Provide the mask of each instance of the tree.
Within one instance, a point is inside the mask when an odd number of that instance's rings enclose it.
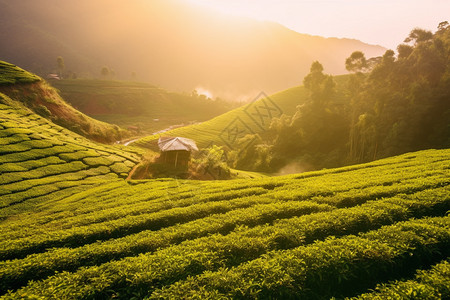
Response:
[[[225,153],[222,147],[216,145],[212,145],[211,147],[203,149],[199,154],[198,158],[193,161],[196,163],[196,172],[201,174],[210,176],[214,179],[225,179],[230,177],[230,170],[225,160]]]
[[[438,26],[438,32],[440,32],[444,31],[450,26],[448,21],[442,21],[444,22],[440,22]]]
[[[389,64],[395,62],[395,52],[392,50],[387,50],[383,56],[382,57],[382,61],[383,63],[387,63]]]
[[[323,73],[323,66],[318,61],[314,61],[311,66],[309,74],[304,78],[303,83],[306,88],[310,90],[311,94],[311,98],[316,107],[324,107],[325,103],[332,95],[334,91],[335,84],[332,76]]]
[[[374,57],[367,59],[367,70],[369,71],[373,70],[376,66],[377,65],[381,62],[382,58],[381,56],[377,56],[379,57]]]
[[[433,35],[431,31],[424,30],[419,28],[416,28],[412,30],[409,35],[404,41],[406,43],[408,43],[413,42],[415,45],[419,43],[428,41],[432,39],[433,37]]]
[[[412,53],[414,49],[412,46],[405,44],[400,44],[397,48],[398,54],[398,58],[400,59],[404,59],[408,58],[411,53]]]
[[[63,77],[63,73],[65,69],[65,65],[64,60],[61,56],[58,56],[56,60],[57,65],[58,73],[59,78],[62,79]]]
[[[304,78],[303,83],[305,87],[314,93],[315,92],[319,90],[326,77],[326,76],[323,72],[323,66],[318,61],[314,61],[311,66],[310,69],[310,73]]]
[[[107,66],[103,66],[105,67],[102,67],[101,71],[101,75],[105,78],[109,76],[110,74],[110,70]]]
[[[367,61],[363,52],[359,51],[356,51],[351,54],[351,56],[347,58],[345,63],[346,69],[350,72],[358,73],[359,72],[363,72],[368,69],[368,65]]]

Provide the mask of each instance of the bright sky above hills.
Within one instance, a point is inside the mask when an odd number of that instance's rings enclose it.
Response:
[[[435,31],[441,21],[450,21],[450,0],[186,0],[200,5],[209,7],[224,13],[262,20],[274,21],[298,32],[329,37],[341,37],[354,38],[370,44],[376,44],[393,49],[402,42],[413,28],[418,27],[429,30]]]

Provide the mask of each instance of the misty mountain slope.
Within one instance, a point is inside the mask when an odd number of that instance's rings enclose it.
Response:
[[[210,90],[216,96],[237,100],[249,100],[258,92],[272,93],[298,84],[307,73],[312,61],[319,60],[331,74],[345,73],[344,60],[355,50],[364,51],[368,57],[381,55],[385,49],[381,47],[368,45],[356,40],[329,38],[300,34],[277,24],[227,16],[188,4],[180,0],[128,1],[105,1],[71,0],[62,2],[22,0],[14,1],[0,0],[0,39],[11,41],[0,49],[0,59],[7,60],[41,74],[45,74],[55,68],[56,56],[64,56],[66,69],[84,76],[99,77],[101,68],[105,65],[113,69],[119,78],[129,79],[132,72],[136,72],[138,78],[166,88],[187,91],[200,87]]]
[[[138,127],[139,135],[148,134],[165,129],[171,126],[203,121],[210,119],[227,111],[233,106],[229,103],[224,101],[214,101],[202,95],[172,92],[149,84],[138,82],[110,80],[89,80],[77,79],[75,80],[67,80],[53,81],[51,84],[58,89],[63,98],[73,106],[82,112],[99,120],[126,128],[130,126]]]

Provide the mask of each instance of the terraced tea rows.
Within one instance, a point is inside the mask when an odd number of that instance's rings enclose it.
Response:
[[[0,60],[0,85],[9,85],[19,83],[31,83],[36,82],[41,80],[39,77],[20,68],[16,66]]]
[[[43,198],[56,200],[60,195],[65,197],[73,192],[79,192],[100,182],[111,181],[126,177],[129,171],[139,160],[139,151],[132,152],[132,147],[127,151],[94,143],[56,125],[24,108],[4,104],[0,104],[0,206],[2,210],[0,218],[4,218],[17,211],[30,209],[30,205],[40,203]],[[0,95],[6,102],[11,101],[5,95]]]
[[[445,261],[434,266],[429,270],[419,270],[414,279],[405,281],[396,281],[390,284],[384,284],[377,286],[376,290],[370,293],[363,294],[353,299],[450,299],[450,261]]]
[[[6,299],[33,297],[50,299],[105,298],[236,298],[298,298],[351,297],[355,296],[368,297],[417,284],[403,279],[413,277],[416,269],[432,272],[435,284],[428,290],[436,295],[445,293],[445,272],[427,271],[432,266],[448,259],[450,244],[450,216],[445,216],[450,209],[450,150],[428,150],[355,166],[259,180],[199,181],[167,179],[127,182],[119,179],[95,185],[57,197],[41,197],[34,210],[12,212],[10,206],[0,209],[8,218],[0,222],[0,290]],[[368,291],[395,279],[391,284],[380,286],[373,294]],[[132,154],[121,152],[122,157],[133,158]],[[78,182],[90,182],[88,177]]]

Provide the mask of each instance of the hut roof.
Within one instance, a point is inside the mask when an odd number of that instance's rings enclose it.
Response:
[[[194,151],[192,150],[198,151],[197,145],[196,144],[194,140],[186,138],[180,137],[161,137],[158,141],[158,145],[161,151],[165,152],[166,151],[178,151],[182,150],[187,151]]]

